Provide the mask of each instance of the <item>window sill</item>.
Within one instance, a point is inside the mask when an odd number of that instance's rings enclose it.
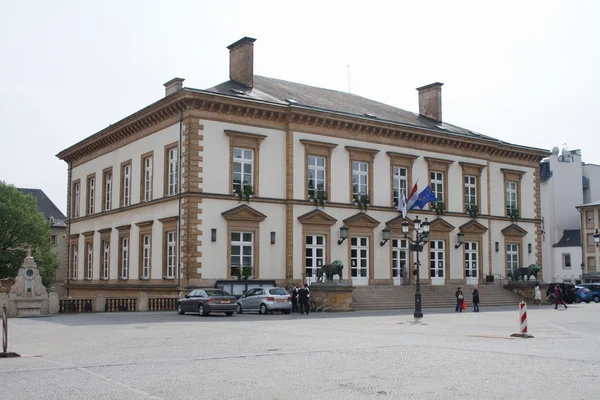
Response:
[[[150,278],[148,277],[140,277],[139,280],[146,281],[150,280]]]
[[[109,279],[106,277],[100,277],[100,280],[105,281]]]
[[[89,281],[93,280],[91,279],[93,278],[86,278],[88,277],[84,278],[84,280]]]
[[[126,277],[119,277],[118,279],[122,281],[126,281],[129,279]]]

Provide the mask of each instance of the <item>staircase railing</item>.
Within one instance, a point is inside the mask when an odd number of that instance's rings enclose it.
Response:
[[[502,281],[503,279],[507,281],[508,284],[508,278],[505,277],[500,274],[494,274],[492,275],[486,275],[486,284],[489,283],[494,283],[496,275],[497,276],[499,277],[500,286],[502,286]],[[491,278],[493,279],[488,279]]]

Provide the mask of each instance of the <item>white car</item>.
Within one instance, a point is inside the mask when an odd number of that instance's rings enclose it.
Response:
[[[237,312],[240,314],[244,312],[257,312],[261,314],[265,314],[275,311],[280,311],[286,314],[290,314],[292,308],[291,297],[285,289],[274,287],[269,288],[257,288],[251,289],[246,292],[238,299],[237,306]]]

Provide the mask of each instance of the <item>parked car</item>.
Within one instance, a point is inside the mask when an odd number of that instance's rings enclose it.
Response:
[[[285,314],[290,314],[292,306],[291,303],[291,297],[285,289],[272,287],[270,288],[254,288],[247,291],[238,299],[237,306],[237,313],[250,312],[259,312],[261,315],[275,311],[281,311]]]
[[[211,313],[224,313],[228,316],[232,316],[237,308],[237,304],[236,297],[224,290],[220,289],[210,289],[197,289],[193,290],[182,299],[178,300],[177,309],[178,314],[184,314],[187,312],[197,312],[200,316],[205,316]]]
[[[577,291],[575,285],[569,282],[565,283],[554,283],[549,283],[547,288],[546,297],[554,294],[556,284],[559,284],[562,290],[563,295],[563,299],[566,303],[571,304],[576,301]]]
[[[591,283],[587,284],[583,284],[579,285],[590,290],[592,295],[592,298],[595,303],[599,303],[600,301],[600,284],[596,283]]]
[[[587,288],[578,285],[576,288],[577,293],[575,298],[575,302],[577,303],[581,303],[582,301],[586,303],[589,303],[593,298],[592,292]]]

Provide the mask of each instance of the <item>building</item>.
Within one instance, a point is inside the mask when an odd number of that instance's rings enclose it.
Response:
[[[581,251],[583,261],[581,265],[582,269],[582,281],[585,283],[596,283],[600,282],[600,272],[598,267],[599,257],[599,244],[595,243],[594,236],[598,236],[598,226],[597,222],[600,217],[600,201],[595,201],[576,207],[580,212],[582,237],[583,245]]]
[[[65,269],[65,260],[66,232],[67,227],[66,222],[67,218],[46,195],[41,189],[33,189],[17,188],[20,192],[31,195],[36,199],[39,211],[43,213],[45,217],[50,223],[50,236],[51,250],[57,257],[59,261],[59,267],[55,272],[54,287],[59,296],[63,295],[65,291],[64,285]]]
[[[542,252],[539,163],[549,152],[507,143],[442,121],[441,82],[418,88],[419,115],[355,95],[253,75],[254,38],[243,38],[230,46],[230,80],[206,90],[184,88],[180,77],[165,83],[166,97],[60,152],[57,156],[68,163],[69,233],[67,286],[71,295],[138,293],[141,289],[154,295],[241,279],[231,290],[239,293],[245,285],[263,282],[314,281],[318,266],[340,259],[345,266],[341,277],[355,285],[391,285],[411,282],[415,257],[401,233],[402,218],[397,209],[401,190],[431,184],[438,198],[439,217],[431,207],[408,216],[431,220],[431,240],[421,257],[420,279],[432,285],[473,284],[493,275],[506,276],[508,269],[541,262]],[[381,240],[385,228],[391,230],[391,241]],[[476,220],[467,213],[466,204],[477,205],[472,210]],[[457,245],[459,232],[464,233],[465,245]],[[323,208],[311,199],[325,199]],[[348,232],[348,240],[340,239],[340,232]]]

